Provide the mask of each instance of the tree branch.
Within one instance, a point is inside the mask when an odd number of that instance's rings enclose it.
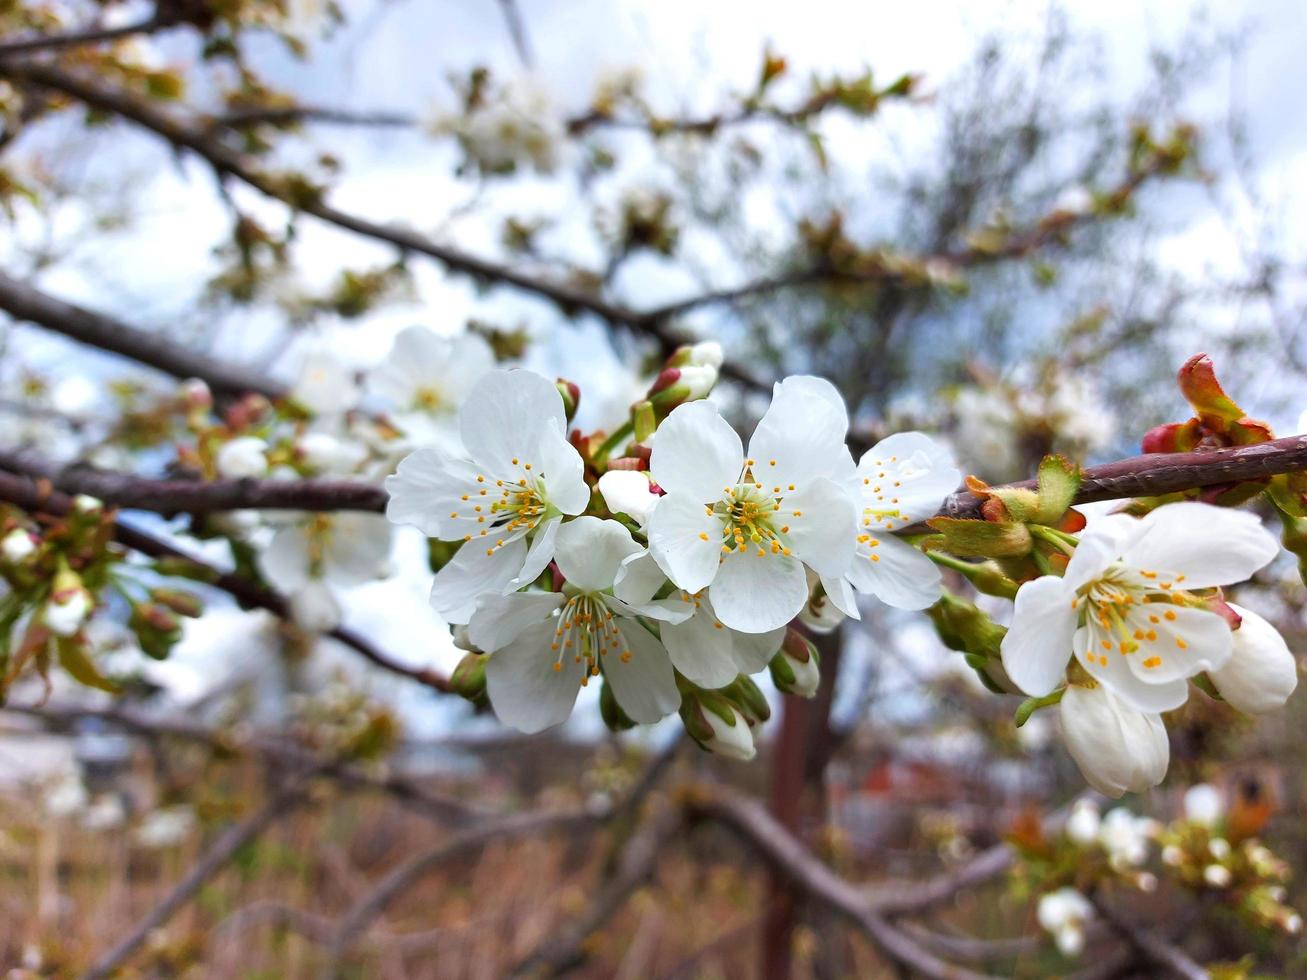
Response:
[[[0,58],[34,53],[121,39],[129,36],[153,33],[178,25],[180,17],[156,13],[139,22],[111,28],[97,26],[60,33],[38,35],[31,37],[0,41]]]
[[[143,531],[115,521],[115,539],[122,545],[154,558],[168,557],[181,558],[208,572],[204,582],[229,594],[244,606],[263,609],[282,619],[290,619],[290,607],[285,597],[232,573],[222,571],[189,553]],[[0,463],[0,499],[29,511],[62,516],[68,513],[71,503],[68,496],[28,477],[13,475]],[[339,641],[382,669],[405,677],[442,692],[451,691],[448,679],[430,669],[411,667],[389,657],[356,632],[343,627],[338,627],[324,635]]]
[[[318,480],[217,480],[209,482],[153,479],[77,466],[58,466],[28,453],[0,449],[0,469],[48,481],[57,489],[70,494],[84,493],[116,506],[170,515],[181,513],[200,514],[240,509],[329,511],[350,510],[384,513],[388,496],[382,487],[356,481]],[[1255,445],[1173,454],[1143,454],[1085,469],[1075,503],[1153,496],[1307,470],[1307,435],[1295,435]],[[970,518],[980,517],[983,500],[966,490],[947,497],[936,516]],[[920,534],[930,529],[921,523],[901,530]],[[1036,481],[1028,480],[1002,486],[1034,488]]]
[[[1176,946],[1150,931],[1140,927],[1119,913],[1104,901],[1101,895],[1091,894],[1090,899],[1096,909],[1111,927],[1134,948],[1143,959],[1180,980],[1209,980],[1210,973]]]
[[[285,395],[285,386],[251,368],[228,364],[173,344],[159,334],[141,330],[109,317],[50,296],[0,271],[0,308],[16,319],[28,321],[76,340],[149,366],[180,379],[198,378],[206,382],[215,393],[233,395],[255,392],[273,398]]]
[[[218,755],[247,754],[260,756],[266,760],[305,769],[311,768],[320,776],[352,788],[387,794],[411,809],[439,822],[460,824],[493,818],[494,813],[464,800],[434,792],[396,775],[376,775],[363,768],[345,762],[320,758],[312,751],[284,740],[219,731],[182,719],[153,717],[124,707],[95,708],[65,704],[21,705],[7,704],[2,710],[35,718],[49,727],[68,728],[78,721],[93,719],[148,739],[169,738],[202,745]]]
[[[755,801],[715,788],[690,794],[686,804],[691,813],[715,821],[737,834],[775,870],[812,899],[828,907],[854,924],[890,959],[936,980],[997,980],[989,975],[973,972],[946,962],[923,948],[917,941],[889,923],[883,910],[867,898],[862,891],[834,874],[767,813],[766,809]]]
[[[304,785],[302,779],[276,794],[254,813],[225,830],[202,855],[170,893],[141,920],[124,939],[101,957],[84,976],[86,980],[105,980],[126,963],[155,930],[161,927],[179,910],[192,900],[206,882],[223,868],[241,848],[251,842],[278,819],[303,801]]]

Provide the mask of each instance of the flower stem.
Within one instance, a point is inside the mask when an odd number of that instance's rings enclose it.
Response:
[[[633,431],[633,421],[629,420],[612,433],[600,446],[596,452],[593,460],[596,465],[601,467],[605,465],[611,452],[620,445],[622,441],[631,435]]]

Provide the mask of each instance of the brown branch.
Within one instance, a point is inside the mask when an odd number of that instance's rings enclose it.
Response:
[[[229,395],[257,392],[271,398],[285,394],[285,386],[251,368],[228,364],[171,343],[159,334],[145,331],[77,305],[54,298],[0,271],[0,308],[16,319],[28,321],[78,341],[152,367],[179,379],[198,378],[206,382],[215,393]]]
[[[1075,497],[1076,503],[1161,495],[1210,486],[1256,480],[1307,469],[1307,435],[1295,435],[1254,445],[1174,454],[1144,454],[1084,469],[1084,478]],[[967,518],[979,517],[984,500],[969,492],[959,492],[949,496],[937,516]],[[1035,488],[1035,480],[1026,480],[1004,486],[1016,488]]]
[[[273,796],[261,808],[223,832],[201,856],[172,891],[141,920],[125,938],[99,958],[84,976],[86,980],[104,980],[124,965],[145,942],[154,931],[162,926],[178,911],[191,901],[208,880],[224,868],[239,850],[255,839],[278,819],[303,801],[304,782],[298,781]]]
[[[492,842],[548,832],[577,831],[597,826],[604,818],[605,813],[579,808],[551,812],[518,814],[458,833],[440,844],[411,858],[387,874],[375,888],[361,899],[338,920],[328,950],[333,964],[343,958],[372,921],[382,914],[393,900],[447,861],[468,854]]]
[[[31,37],[0,41],[0,58],[18,55],[23,55],[121,39],[129,36],[154,33],[178,25],[180,17],[163,13],[156,13],[138,22],[113,28],[93,27],[59,33],[36,35]]]
[[[159,538],[115,520],[115,538],[120,544],[153,558],[181,558],[206,571],[204,582],[229,594],[244,606],[263,609],[280,618],[290,620],[289,600],[279,594],[237,575],[222,571],[201,559]],[[0,463],[0,499],[29,511],[62,516],[68,513],[72,503],[66,493],[51,490],[47,484],[8,472]],[[444,692],[451,691],[448,679],[433,670],[411,667],[391,658],[353,630],[339,626],[324,635],[340,642],[383,670],[414,680],[430,688]]]
[[[320,776],[352,788],[387,794],[412,810],[438,822],[459,824],[493,818],[495,814],[465,800],[434,792],[396,775],[378,775],[346,762],[321,758],[310,750],[281,739],[219,731],[184,719],[156,717],[121,707],[95,708],[66,704],[21,705],[9,704],[3,710],[35,718],[49,727],[68,728],[78,721],[93,719],[149,739],[168,738],[202,745],[219,755],[250,754],[278,764],[313,770]]]
[[[664,847],[677,836],[682,826],[681,812],[671,809],[650,819],[647,825],[631,838],[622,850],[615,874],[600,887],[587,907],[578,915],[568,917],[563,927],[547,937],[508,972],[511,977],[560,976],[573,970],[585,962],[584,948],[588,939],[602,928],[623,907],[630,896],[655,874]]]
[[[1137,951],[1141,958],[1179,980],[1208,980],[1210,973],[1180,949],[1162,937],[1132,922],[1104,901],[1101,895],[1091,893],[1090,898],[1095,908],[1108,924]]]
[[[57,489],[70,494],[85,493],[110,504],[168,515],[182,513],[200,514],[240,509],[385,512],[387,496],[383,488],[356,481],[314,480],[217,480],[209,482],[153,479],[73,465],[62,467],[28,453],[0,449],[0,468],[50,482]],[[1185,453],[1139,455],[1085,469],[1075,503],[1159,495],[1307,470],[1307,435],[1297,435],[1254,445]],[[966,490],[947,497],[936,517],[979,517],[983,500]],[[902,530],[919,534],[930,529],[921,523]],[[1033,480],[1002,485],[1006,487],[1035,487]]]
[[[838,877],[767,813],[766,809],[757,802],[717,788],[710,791],[700,790],[689,795],[687,806],[692,814],[714,821],[732,831],[757,852],[777,872],[808,897],[847,919],[870,939],[881,952],[895,962],[936,980],[991,980],[995,978],[958,967],[937,957],[887,920],[885,911],[867,898],[860,889]]]

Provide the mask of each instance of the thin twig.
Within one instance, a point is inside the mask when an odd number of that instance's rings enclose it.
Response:
[[[173,890],[140,921],[125,938],[98,959],[85,975],[84,980],[104,980],[125,964],[156,929],[160,928],[178,911],[191,901],[208,880],[224,868],[236,853],[303,800],[304,784],[301,780],[278,792],[254,813],[225,830],[200,857]]]
[[[28,321],[76,340],[149,366],[179,379],[200,378],[217,394],[238,395],[253,391],[274,399],[285,394],[286,386],[262,374],[254,368],[229,364],[171,343],[165,336],[140,329],[78,305],[62,301],[0,271],[0,308],[18,320]]]
[[[146,532],[115,520],[115,538],[120,544],[153,558],[181,558],[205,572],[204,582],[229,594],[244,606],[263,609],[282,619],[291,619],[290,605],[285,597],[233,573],[222,571],[204,560]],[[69,512],[72,504],[67,495],[26,476],[17,476],[0,467],[0,499],[29,511],[61,516]],[[385,654],[357,632],[344,627],[337,627],[323,635],[337,640],[380,668],[442,692],[451,691],[448,679],[432,669],[411,667]]]
[[[1148,962],[1180,980],[1209,980],[1209,972],[1193,960],[1177,946],[1151,931],[1147,930],[1132,922],[1106,902],[1101,895],[1093,894],[1089,896],[1095,908],[1108,924],[1138,952]]]
[[[27,55],[40,52],[116,40],[129,36],[153,33],[177,25],[178,18],[154,14],[141,21],[117,27],[91,27],[59,33],[36,35],[31,37],[0,41],[0,58],[18,55]]]

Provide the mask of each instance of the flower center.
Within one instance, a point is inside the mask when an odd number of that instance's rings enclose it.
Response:
[[[443,404],[443,400],[438,390],[430,387],[421,387],[413,395],[413,407],[428,412],[432,412],[440,408]]]
[[[600,659],[611,653],[616,654],[623,663],[630,662],[632,654],[615,622],[615,616],[599,596],[593,593],[582,593],[570,598],[559,611],[558,622],[550,649],[555,654],[554,671],[561,671],[565,657],[572,657],[575,663],[585,665],[581,686],[587,686],[590,677],[600,674]]]
[[[1090,661],[1105,667],[1110,662],[1106,654],[1114,651],[1126,657],[1146,648],[1142,666],[1152,670],[1162,665],[1164,648],[1159,639],[1159,631],[1180,650],[1188,649],[1188,642],[1175,631],[1176,612],[1170,609],[1150,608],[1168,604],[1187,605],[1196,601],[1191,594],[1175,587],[1186,578],[1182,575],[1169,577],[1157,572],[1130,568],[1118,563],[1108,567],[1100,577],[1080,587],[1070,606],[1080,612],[1081,623],[1089,629],[1092,644],[1086,654]]]
[[[723,553],[737,552],[746,553],[752,545],[760,557],[769,554],[791,555],[788,540],[790,525],[783,520],[802,517],[801,511],[794,510],[782,518],[781,487],[776,487],[769,494],[761,482],[740,482],[733,487],[724,488],[724,498],[708,508],[709,514],[717,516],[722,522],[721,549]],[[751,474],[746,470],[746,478]]]
[[[477,490],[461,495],[460,500],[471,507],[471,512],[454,510],[450,514],[451,519],[465,518],[473,520],[480,528],[475,537],[488,538],[495,534],[494,543],[487,548],[487,556],[492,555],[510,541],[533,531],[546,515],[549,509],[543,477],[533,470],[533,465],[514,458],[513,465],[522,471],[517,479],[491,479],[480,473],[476,477]],[[473,540],[474,535],[468,534],[463,537],[464,543]]]

